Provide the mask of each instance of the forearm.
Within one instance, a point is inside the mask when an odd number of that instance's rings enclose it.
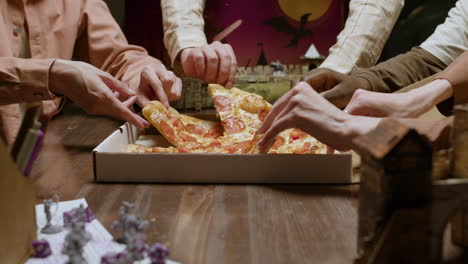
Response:
[[[430,53],[421,48],[417,47],[406,53],[393,58],[368,69],[362,69],[353,74],[353,76],[366,79],[369,83],[369,90],[379,92],[393,92],[432,75],[439,72],[448,66]]]
[[[45,100],[50,100],[56,98],[49,90],[49,75],[50,69],[54,63],[54,59],[23,59],[11,57],[0,57],[0,105],[4,105],[23,102],[29,102]]]
[[[444,79],[437,79],[419,88],[410,91],[406,93],[407,98],[409,98],[407,108],[412,112],[411,116],[416,117],[430,110],[434,106],[451,97],[453,93],[452,85],[448,81]]]
[[[204,0],[161,0],[161,6],[163,18],[164,34],[164,42],[169,53],[173,66],[177,57],[182,50],[189,47],[196,47],[208,44],[204,32],[204,21],[203,16],[204,4]]]
[[[391,0],[387,1],[373,0],[352,0],[350,3],[350,12],[344,28],[337,38],[337,43],[330,48],[328,57],[320,67],[331,69],[344,74],[348,74],[360,68],[367,68],[373,66],[379,57],[384,46],[404,4],[404,0]]]

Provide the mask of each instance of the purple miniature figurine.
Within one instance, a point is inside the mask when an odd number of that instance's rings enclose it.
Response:
[[[50,245],[46,239],[39,239],[41,240],[36,240],[32,242],[32,246],[34,250],[34,254],[33,257],[36,258],[46,258],[52,254],[52,251]]]
[[[69,211],[64,212],[63,215],[64,226],[67,227],[69,226],[72,220],[73,219],[79,215],[84,219],[81,220],[87,223],[93,222],[92,221],[96,218],[89,206],[85,208],[81,204],[80,207],[75,208]]]
[[[150,245],[147,250],[148,257],[150,258],[151,264],[164,264],[166,263],[166,259],[169,255],[169,251],[167,247],[163,244],[159,243],[155,243],[155,244]]]

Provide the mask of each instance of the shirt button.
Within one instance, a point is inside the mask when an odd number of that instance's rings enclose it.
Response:
[[[20,32],[20,28],[18,26],[14,26],[13,30],[13,34],[16,36],[18,36]]]

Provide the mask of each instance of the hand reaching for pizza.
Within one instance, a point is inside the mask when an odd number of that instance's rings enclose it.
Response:
[[[237,64],[236,58],[232,47],[228,44],[223,44],[218,41],[213,42],[213,43],[199,47],[187,48],[183,50],[180,56],[181,64],[185,75],[191,78],[200,79],[208,83],[214,83],[224,85],[227,89],[232,88],[234,83]]]
[[[376,127],[379,119],[375,118],[358,116],[353,116],[341,111],[316,92],[308,83],[301,82],[278,100],[266,118],[264,123],[258,130],[257,134],[264,134],[264,136],[258,144],[260,151],[264,153],[273,142],[277,134],[288,128],[298,128],[316,138],[320,141],[337,150],[347,150],[352,148],[352,139],[367,132]]]
[[[87,63],[75,61],[69,61],[57,59],[54,63],[50,70],[49,81],[49,88],[51,92],[58,94],[67,96],[87,112],[91,114],[101,114],[127,121],[132,124],[141,129],[150,126],[146,120],[129,110],[129,106],[133,104],[136,100],[135,92],[127,87],[127,85],[117,80],[107,72],[102,71]],[[129,98],[123,102],[116,98],[120,95]]]
[[[342,74],[329,69],[323,68],[319,68],[311,71],[307,73],[304,79],[310,86],[318,92],[325,98],[336,106],[340,108],[345,107],[351,98],[355,90],[362,89],[369,90],[369,83],[365,79]]]
[[[351,100],[345,109],[349,113],[355,115],[360,115],[380,117],[388,116],[399,117],[417,117],[428,111],[437,104],[450,97],[453,93],[452,86],[447,80],[441,79],[437,79],[423,86],[404,93],[381,93],[362,90],[356,90]]]
[[[162,103],[167,107],[169,106],[169,101],[177,100],[181,96],[182,90],[182,81],[171,71],[167,70],[165,66],[161,63],[156,64],[147,66],[141,71],[140,76],[140,82],[139,87],[137,93],[138,102],[142,108],[143,107],[152,100],[158,100]]]

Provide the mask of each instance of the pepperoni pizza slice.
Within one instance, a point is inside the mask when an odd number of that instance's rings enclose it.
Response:
[[[226,139],[232,142],[241,142],[249,140],[252,140],[256,132],[261,125],[272,106],[259,95],[243,91],[236,88],[226,89],[223,86],[215,84],[211,84],[207,87],[212,96],[215,107],[225,131],[224,135]]]
[[[177,147],[185,147],[199,145],[208,145],[222,135],[222,128],[220,123],[204,120],[180,114],[176,110],[171,107],[167,108],[161,103],[158,101],[152,101],[145,106],[142,111],[146,119],[159,130],[162,135],[172,144]]]

